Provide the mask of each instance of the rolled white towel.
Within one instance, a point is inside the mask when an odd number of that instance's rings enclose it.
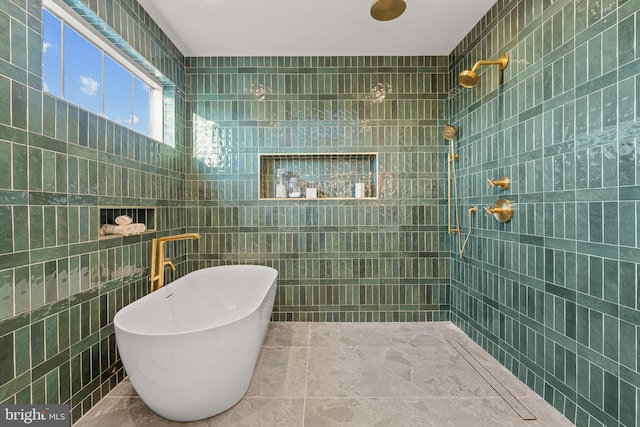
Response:
[[[124,225],[120,225],[104,224],[101,228],[99,233],[101,236],[110,235],[119,235],[126,236],[137,235],[142,233],[147,230],[145,224],[139,223],[135,223],[133,224]]]
[[[116,217],[114,221],[117,225],[123,225],[121,226],[128,225],[129,225],[133,223],[133,219],[129,216],[125,215],[121,215],[121,216]]]

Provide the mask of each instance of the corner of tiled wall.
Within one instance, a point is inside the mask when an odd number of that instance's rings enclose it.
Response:
[[[284,321],[408,321],[447,320],[449,311],[448,254],[442,235],[442,209],[444,148],[436,135],[446,116],[447,57],[230,57],[226,58],[186,58],[187,130],[193,142],[193,174],[187,177],[187,191],[195,200],[190,221],[198,224],[202,237],[197,263],[201,267],[231,263],[255,263],[273,266],[280,274],[273,319]],[[375,200],[259,200],[258,155],[269,153],[310,154],[353,153],[377,152],[379,198]],[[375,97],[375,89],[380,87],[385,96]]]
[[[138,55],[156,60],[162,72],[175,83],[176,149],[159,143],[42,92],[41,79],[41,3],[36,0],[2,2],[0,8],[0,138],[0,335],[0,403],[66,403],[70,405],[72,420],[76,420],[123,378],[124,373],[116,351],[112,319],[117,310],[146,293],[148,278],[148,246],[153,234],[102,240],[98,239],[99,207],[141,206],[157,208],[158,232],[184,230],[184,151],[183,124],[184,84],[182,57],[136,3],[127,1],[91,2],[90,7],[114,29],[114,34],[131,42]],[[178,275],[186,272],[187,262],[183,247],[177,254]],[[78,2],[70,0],[68,4],[78,7]],[[154,58],[161,51],[164,58]]]
[[[452,258],[452,320],[520,378],[578,426],[640,426],[640,367],[638,363],[640,258],[640,171],[638,167],[640,102],[640,4],[636,1],[499,1],[451,54],[451,79],[480,59],[494,59],[507,52],[511,62],[501,75],[495,67],[481,67],[479,84],[473,89],[460,89],[451,100],[452,123],[460,129],[460,193],[463,206],[488,206],[502,196],[515,202],[513,221],[501,225],[491,217],[476,215],[471,240],[464,259]],[[510,176],[512,185],[507,191],[485,187],[487,178]]]

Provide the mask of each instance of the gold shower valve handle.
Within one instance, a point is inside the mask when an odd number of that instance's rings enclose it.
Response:
[[[489,184],[487,188],[494,187],[499,187],[503,190],[507,190],[510,186],[510,178],[503,176],[503,177],[497,180],[493,178],[489,179],[487,179],[488,183]]]
[[[512,217],[514,208],[512,202],[506,199],[498,199],[494,205],[490,206],[484,207],[485,211],[485,216],[494,215],[497,221],[504,223],[509,221]]]

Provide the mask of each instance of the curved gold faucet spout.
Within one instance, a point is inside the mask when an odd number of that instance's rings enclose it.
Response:
[[[165,266],[169,266],[173,272],[176,268],[171,259],[165,257],[165,243],[180,240],[200,239],[200,235],[196,233],[185,233],[181,234],[161,237],[152,239],[151,245],[150,276],[150,293],[164,285],[164,276]]]
[[[172,259],[166,258],[165,257],[164,264],[164,265],[168,265],[171,269],[173,271],[175,271],[176,267],[175,266],[171,260]]]
[[[201,238],[199,237],[201,236],[197,233],[184,233],[186,234],[182,234],[162,237],[156,239],[158,243],[181,240],[193,239],[193,240]]]

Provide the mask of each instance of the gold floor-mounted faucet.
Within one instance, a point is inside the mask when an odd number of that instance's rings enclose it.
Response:
[[[168,265],[173,270],[175,270],[175,266],[169,258],[165,258],[165,242],[191,239],[195,240],[200,238],[200,235],[196,233],[185,233],[187,234],[182,234],[157,238],[152,239],[151,245],[150,276],[150,293],[158,289],[164,285],[164,268]]]

